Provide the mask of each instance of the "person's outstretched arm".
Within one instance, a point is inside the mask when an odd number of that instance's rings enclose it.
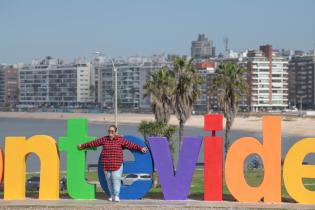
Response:
[[[95,140],[82,144],[79,144],[78,147],[79,149],[83,149],[97,147],[102,145],[103,143],[103,141],[104,137],[100,137],[102,138],[99,138]]]
[[[147,147],[142,147],[129,141],[122,138],[121,139],[121,145],[125,148],[129,149],[130,150],[134,150],[139,151],[143,153],[146,153],[148,151]]]

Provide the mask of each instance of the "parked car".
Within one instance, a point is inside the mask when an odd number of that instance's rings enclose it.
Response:
[[[38,176],[34,176],[32,177],[28,179],[27,178],[26,185],[26,190],[31,191],[37,191],[39,190],[40,182],[40,177]],[[67,189],[67,186],[66,177],[63,177],[60,181],[60,191],[63,191]]]
[[[60,183],[60,191],[65,191],[67,188],[67,182],[66,177],[62,177],[64,178],[61,178]]]
[[[135,181],[142,180],[152,180],[152,178],[151,174],[128,174],[128,175],[122,178],[122,184],[125,185],[132,185]]]
[[[27,178],[26,185],[26,190],[31,191],[35,191],[37,190],[38,192],[39,188],[40,178],[39,176],[34,176],[32,177],[28,179]]]

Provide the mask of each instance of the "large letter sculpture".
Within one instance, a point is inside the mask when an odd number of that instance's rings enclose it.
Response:
[[[284,184],[285,184],[288,194],[299,203],[308,204],[315,204],[315,193],[313,190],[309,190],[304,186],[303,182],[303,178],[315,178],[315,165],[303,165],[304,157],[309,154],[314,153],[315,149],[315,138],[305,138],[296,143],[292,146],[288,152],[284,162],[283,171]]]
[[[262,144],[254,138],[246,137],[241,138],[234,143],[232,145],[227,155],[225,167],[225,176],[227,185],[231,193],[238,201],[245,202],[259,202],[263,197],[265,202],[281,202],[281,121],[280,117],[275,117],[269,116],[267,117],[263,117],[263,142]],[[253,187],[248,185],[244,176],[244,166],[243,166],[245,159],[251,154],[257,154],[262,158],[264,165],[264,175],[263,182],[257,187]]]
[[[202,142],[202,137],[185,137],[183,143],[180,154],[177,169],[178,170],[174,171],[173,164],[169,147],[166,137],[150,137],[149,142],[154,161],[155,166],[158,173],[158,177],[161,184],[161,186],[165,200],[186,200],[188,196],[193,174],[195,169],[198,156]]]
[[[123,164],[123,174],[153,174],[153,162],[150,153],[141,153],[137,151],[131,151],[134,157],[134,161],[125,161]],[[144,197],[150,189],[152,185],[152,179],[150,180],[141,180],[135,181],[132,185],[128,186],[121,185],[120,198],[123,199],[138,199]],[[109,195],[109,191],[103,170],[100,156],[98,167],[98,174],[100,183],[102,188],[107,195]],[[127,135],[123,137],[127,140],[144,147],[146,146],[143,140],[140,138],[133,136]]]
[[[67,137],[59,137],[59,147],[60,151],[67,151],[67,189],[68,193],[72,198],[77,199],[95,199],[95,185],[87,183],[85,178],[86,162],[86,156],[87,150],[78,150],[77,145],[90,141],[96,138],[92,136],[88,136],[88,123],[87,119],[69,119],[67,122]]]
[[[204,131],[212,131],[212,136],[206,136],[204,139],[204,200],[209,201],[222,201],[222,192],[223,180],[222,182],[223,157],[222,153],[223,149],[223,140],[221,136],[216,136],[216,131],[221,131],[223,128],[223,114],[209,114],[204,116]]]
[[[4,156],[2,148],[0,148],[0,185],[3,181],[4,175]]]
[[[52,137],[43,135],[37,135],[29,138],[27,141],[25,137],[6,137],[5,142],[5,155],[6,153],[5,162],[4,193],[4,200],[18,200],[25,199],[25,185],[26,159],[28,154],[34,153],[40,158],[40,175],[39,198],[41,200],[54,200],[59,199],[59,166],[60,162],[56,142]]]

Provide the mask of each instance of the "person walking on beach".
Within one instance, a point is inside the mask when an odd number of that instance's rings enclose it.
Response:
[[[124,139],[121,136],[117,135],[117,127],[114,125],[110,125],[108,128],[108,135],[86,143],[77,145],[79,149],[83,149],[101,146],[103,146],[103,149],[101,153],[101,160],[102,164],[109,190],[110,194],[109,201],[113,201],[118,202],[120,201],[119,196],[121,184],[121,178],[123,170],[123,149],[125,148],[131,150],[136,150],[145,153],[148,151],[147,147],[141,147],[138,145]]]

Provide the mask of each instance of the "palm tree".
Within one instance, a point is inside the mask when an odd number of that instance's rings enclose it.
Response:
[[[161,136],[166,136],[171,146],[171,150],[173,154],[172,140],[172,136],[176,131],[176,127],[168,125],[169,120],[173,109],[173,98],[175,87],[175,80],[173,72],[166,67],[162,67],[160,70],[155,71],[151,74],[149,79],[144,86],[145,93],[143,97],[151,97],[152,101],[152,106],[155,117],[155,122],[149,122],[143,121],[139,126],[138,130],[143,135],[147,144],[147,137],[156,135]],[[155,189],[159,185],[157,180],[155,176],[153,176],[153,181]]]
[[[146,144],[148,145],[148,138],[152,136],[161,136],[166,137],[169,143],[171,152],[173,155],[174,151],[174,135],[176,131],[176,126],[172,125],[170,125],[164,122],[152,121],[141,121],[141,122],[139,125],[138,130],[143,136]]]
[[[200,86],[202,84],[203,80],[199,73],[195,70],[192,64],[192,59],[187,59],[184,57],[175,57],[173,61],[175,76],[176,82],[175,97],[175,101],[174,108],[176,116],[179,121],[179,148],[181,147],[184,129],[184,125],[191,115],[193,107],[193,104],[198,98],[201,95]]]
[[[150,78],[144,86],[145,93],[144,97],[152,96],[152,106],[156,121],[161,122],[168,123],[170,116],[172,112],[173,102],[173,95],[175,88],[175,82],[174,73],[167,68],[169,67],[163,67],[156,71],[151,74]]]
[[[149,145],[148,142],[148,138],[152,136],[162,136],[166,137],[169,143],[170,147],[171,153],[174,154],[174,139],[173,137],[176,132],[176,126],[172,125],[168,125],[168,124],[164,122],[154,121],[142,121],[139,126],[138,128],[138,132],[142,134],[144,138],[146,145],[150,146]],[[160,185],[159,184],[157,177],[152,174],[153,180],[153,187],[156,188]]]
[[[241,96],[247,94],[248,86],[246,79],[244,77],[245,72],[246,74],[246,69],[240,67],[237,63],[233,62],[227,62],[219,65],[219,66],[215,72],[215,76],[213,80],[211,91],[217,93],[219,100],[219,105],[223,112],[226,119],[225,132],[225,142],[224,146],[225,150],[225,155],[230,145],[230,130],[231,128],[238,110],[238,102]]]

